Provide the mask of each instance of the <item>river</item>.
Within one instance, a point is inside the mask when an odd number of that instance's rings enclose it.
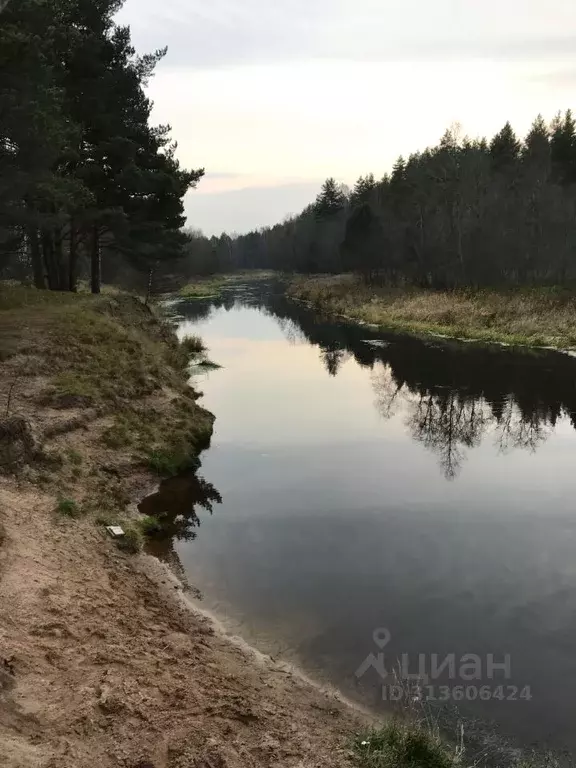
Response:
[[[211,448],[202,455],[201,489],[172,480],[176,510],[202,502],[214,512],[200,510],[185,531],[179,530],[172,550],[189,581],[201,590],[204,604],[240,634],[267,652],[299,663],[309,674],[374,707],[391,706],[381,699],[398,697],[394,676],[417,676],[434,706],[456,705],[466,718],[495,721],[497,731],[514,742],[576,751],[574,683],[576,679],[576,359],[555,353],[520,351],[393,335],[319,317],[313,311],[276,295],[270,286],[237,286],[219,300],[181,302],[179,334],[200,334],[220,369],[194,375],[205,406],[217,415]]]

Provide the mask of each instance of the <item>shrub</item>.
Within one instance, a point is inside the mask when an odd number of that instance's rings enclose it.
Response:
[[[75,519],[81,517],[81,511],[76,501],[72,499],[64,498],[59,498],[57,505],[57,512],[67,517]]]
[[[140,530],[144,536],[151,536],[162,531],[162,526],[158,518],[154,516],[145,516],[138,520],[137,524]]]

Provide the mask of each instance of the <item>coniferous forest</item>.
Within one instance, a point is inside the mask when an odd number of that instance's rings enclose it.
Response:
[[[547,123],[540,115],[522,140],[508,122],[491,140],[462,137],[457,126],[445,132],[438,145],[399,159],[381,180],[370,174],[360,177],[352,189],[327,178],[318,196],[303,212],[276,225],[244,234],[208,238],[193,229],[185,229],[183,195],[197,184],[205,172],[180,168],[169,126],[150,124],[152,106],[145,89],[166,48],[138,56],[131,43],[130,31],[113,20],[123,0],[23,0],[2,3],[0,33],[0,276],[32,280],[39,289],[75,290],[79,277],[87,278],[96,293],[102,281],[128,283],[168,274],[184,281],[195,275],[254,268],[311,273],[356,272],[368,281],[439,288],[568,283],[576,278],[576,122],[570,110]]]
[[[32,278],[39,289],[75,290],[79,273],[90,280],[92,292],[99,293],[101,277],[111,282],[124,272],[146,275],[181,256],[187,239],[184,233],[183,196],[203,176],[203,170],[184,170],[178,164],[168,125],[150,125],[151,103],[144,91],[166,49],[138,56],[131,43],[129,29],[113,22],[123,0],[5,0],[0,5],[0,269],[4,277]]]
[[[378,181],[372,174],[359,178],[352,190],[328,178],[316,200],[299,215],[277,225],[234,238],[226,236],[209,241],[198,236],[192,239],[191,249],[197,271],[213,271],[240,268],[266,268],[313,273],[357,272],[367,280],[375,279],[390,284],[411,284],[435,288],[555,283],[560,285],[576,278],[576,123],[571,112],[557,115],[549,125],[538,115],[525,139],[519,139],[509,122],[491,140],[460,137],[458,127],[447,131],[436,146],[397,160],[391,172]]]

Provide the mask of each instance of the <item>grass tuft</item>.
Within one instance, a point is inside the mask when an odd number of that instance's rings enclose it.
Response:
[[[206,348],[200,337],[196,335],[184,336],[180,341],[180,345],[185,352],[191,356],[199,355],[206,352]]]
[[[80,508],[75,500],[61,497],[57,502],[56,511],[60,514],[69,518],[76,519],[80,517],[82,513]]]
[[[79,466],[82,464],[83,460],[82,456],[79,452],[72,448],[68,448],[66,451],[67,458],[70,463],[75,466]]]
[[[109,512],[99,512],[96,516],[94,520],[96,524],[105,527],[111,526],[119,524],[117,515]]]
[[[381,729],[369,731],[355,737],[352,748],[355,764],[361,768],[455,768],[461,765],[461,758],[458,750],[452,748],[438,736],[417,724],[392,721]]]
[[[211,359],[204,358],[194,364],[198,367],[207,370],[217,370],[222,368],[222,366],[210,360]]]
[[[118,537],[115,541],[119,549],[129,554],[136,554],[142,550],[145,542],[145,538],[140,528],[137,524],[128,524],[124,523],[122,525],[124,532],[124,536]]]
[[[145,516],[140,519],[136,521],[136,526],[137,525],[144,536],[152,536],[162,531],[162,526],[160,521],[157,517],[153,516]]]

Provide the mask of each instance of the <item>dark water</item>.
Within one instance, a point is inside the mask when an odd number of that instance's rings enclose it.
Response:
[[[428,694],[440,698],[445,684],[456,697],[456,686],[488,687],[489,701],[453,701],[467,716],[496,720],[502,733],[526,745],[536,742],[575,751],[576,615],[576,360],[567,356],[416,340],[322,319],[308,309],[273,296],[240,290],[222,302],[181,304],[181,333],[199,333],[222,368],[199,378],[205,405],[217,415],[212,447],[202,457],[202,474],[218,489],[223,501],[211,514],[199,512],[201,525],[175,543],[175,551],[191,582],[202,590],[206,604],[262,649],[299,661],[308,671],[372,705],[382,706],[382,686],[392,683],[371,668],[362,677],[356,673],[369,654],[383,651],[386,672],[406,653],[405,672],[429,671],[434,660],[454,654],[457,673],[430,680]],[[206,489],[180,487],[178,504],[192,506],[205,497]],[[477,657],[474,679],[461,677],[461,659],[469,653]],[[500,663],[509,653],[509,670],[489,674],[490,654]]]

